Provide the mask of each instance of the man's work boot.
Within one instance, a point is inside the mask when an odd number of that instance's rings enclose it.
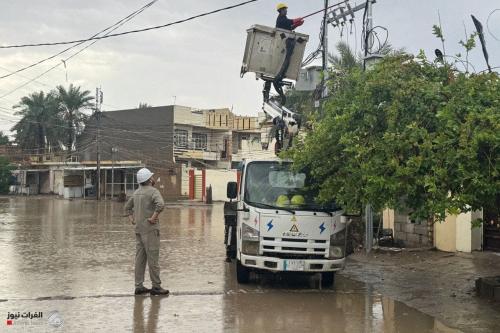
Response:
[[[149,289],[143,286],[139,287],[136,287],[135,291],[135,295],[139,295],[144,294],[151,292],[151,289]]]
[[[160,295],[165,296],[169,295],[169,290],[164,289],[160,287],[153,287],[150,292],[151,295]]]

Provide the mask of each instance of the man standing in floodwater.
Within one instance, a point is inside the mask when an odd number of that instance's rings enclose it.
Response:
[[[155,183],[152,172],[146,168],[142,168],[137,173],[137,181],[140,185],[126,204],[124,208],[126,214],[132,224],[135,224],[136,246],[135,269],[135,294],[138,295],[148,293],[152,295],[168,295],[169,291],[161,287],[159,260],[160,236],[159,219],[159,215],[164,208],[164,201],[159,191],[154,187]],[[146,264],[148,265],[149,269],[150,278],[152,282],[152,290],[143,286]]]

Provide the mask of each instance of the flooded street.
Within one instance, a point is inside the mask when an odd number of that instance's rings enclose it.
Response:
[[[123,203],[76,200],[70,201],[47,197],[2,197],[0,202],[0,313],[2,317],[0,331],[47,332],[129,331],[138,332],[402,332],[457,332],[431,317],[393,300],[373,292],[370,286],[337,276],[334,288],[319,290],[317,278],[300,276],[284,281],[283,277],[264,276],[246,285],[237,285],[233,264],[225,263],[223,209],[221,203],[210,206],[167,206],[160,218],[161,230],[160,262],[162,286],[172,291],[170,297],[134,296],[134,261],[135,247],[134,228],[121,216]],[[15,319],[13,325],[5,325],[8,313],[43,312],[44,318],[35,319]],[[47,316],[55,310],[63,322],[62,326],[49,325]],[[146,273],[146,286],[150,287],[149,277]]]

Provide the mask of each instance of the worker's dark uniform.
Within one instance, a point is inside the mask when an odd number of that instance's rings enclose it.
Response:
[[[282,87],[282,81],[288,68],[295,44],[295,38],[287,38],[285,47],[286,53],[284,61],[279,72],[275,76],[273,81],[266,81],[264,85],[263,96],[264,94],[264,101],[267,102],[269,98],[269,94],[271,87],[272,82],[274,86],[281,98],[281,104],[285,104],[286,99]],[[296,27],[302,24],[299,19],[293,20],[288,18],[284,15],[279,14],[276,20],[276,28],[286,30],[292,31]]]
[[[293,20],[287,18],[286,15],[278,15],[276,22],[276,28],[278,28],[291,31],[293,26]]]

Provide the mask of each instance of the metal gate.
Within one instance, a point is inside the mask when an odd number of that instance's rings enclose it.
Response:
[[[488,221],[485,221],[484,228],[484,250],[488,250],[493,251],[500,252],[500,221],[496,221],[492,220]]]
[[[483,211],[484,221],[483,228],[483,232],[484,238],[483,249],[493,251],[500,252],[500,214],[499,210],[500,204],[500,195],[497,195],[496,200],[496,204],[491,207],[485,207]]]
[[[194,198],[200,200],[202,199],[202,175],[200,174],[195,174],[195,176],[194,183],[195,181],[194,188]]]

